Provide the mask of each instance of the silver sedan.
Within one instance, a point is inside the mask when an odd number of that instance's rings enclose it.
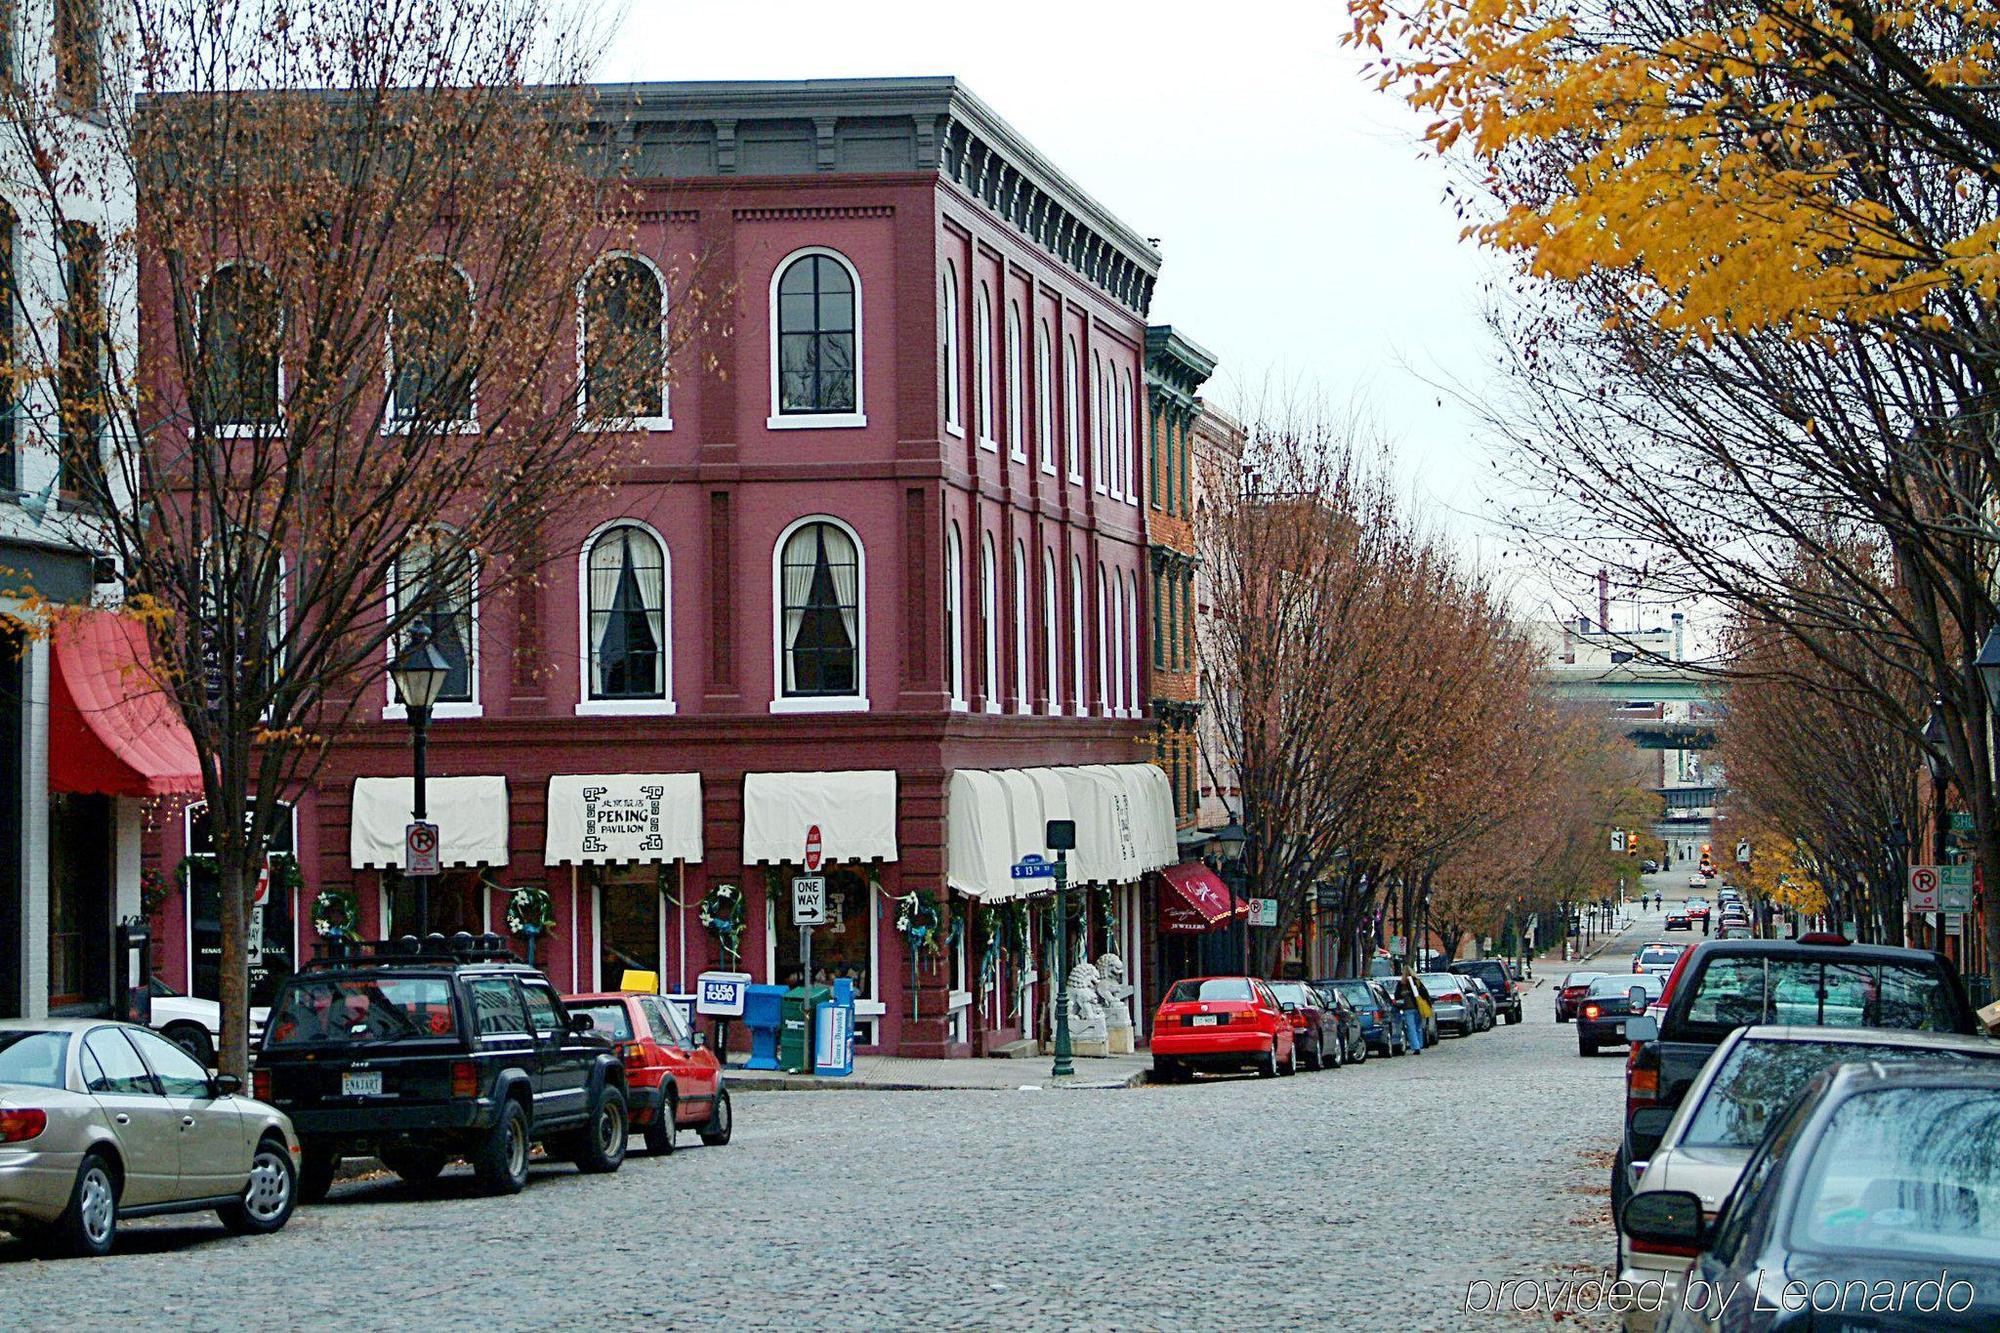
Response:
[[[284,1227],[294,1207],[300,1146],[286,1115],[242,1094],[234,1077],[211,1076],[177,1045],[149,1029],[105,1020],[0,1020],[0,1228],[69,1253],[104,1254],[114,1245],[119,1218],[215,1210],[230,1230],[255,1235]]]

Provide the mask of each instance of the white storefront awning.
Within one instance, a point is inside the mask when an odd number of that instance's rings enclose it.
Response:
[[[505,777],[498,776],[430,777],[425,784],[427,819],[438,826],[441,862],[447,866],[505,866],[509,858],[509,803]],[[399,869],[403,866],[406,828],[412,820],[413,778],[396,778],[356,778],[353,790],[350,827],[350,864],[353,869]]]
[[[897,861],[897,776],[893,769],[826,772],[746,773],[743,792],[743,864],[801,864],[808,828],[820,829],[822,856],[827,863]]]
[[[703,855],[702,791],[699,773],[667,774],[557,775],[549,779],[545,847],[545,865],[686,862],[701,862]]]
[[[1072,883],[1125,883],[1178,860],[1171,790],[1164,771],[1149,763],[1007,770],[954,770],[948,791],[947,884],[986,903],[1049,890],[1051,880],[1013,880],[1010,868],[1028,854],[1051,858],[1044,842],[1047,820],[1075,819],[1078,847],[1068,856]]]

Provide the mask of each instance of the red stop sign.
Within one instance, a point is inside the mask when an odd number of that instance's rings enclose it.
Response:
[[[816,824],[807,830],[804,857],[804,866],[808,873],[817,873],[820,868],[822,860],[822,847],[820,829]]]

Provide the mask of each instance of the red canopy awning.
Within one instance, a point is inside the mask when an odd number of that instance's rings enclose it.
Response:
[[[1231,919],[1231,901],[1227,886],[1207,867],[1198,863],[1182,863],[1163,868],[1158,872],[1167,887],[1159,896],[1161,930],[1166,933],[1203,933],[1220,928]],[[1244,915],[1250,910],[1247,900],[1238,900],[1235,915]]]
[[[203,784],[194,742],[173,702],[161,691],[152,674],[150,651],[143,624],[114,612],[92,611],[62,621],[53,632],[50,699],[49,786],[52,791],[138,797],[197,792]]]

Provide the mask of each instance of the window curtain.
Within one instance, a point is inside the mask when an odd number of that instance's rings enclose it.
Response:
[[[613,621],[612,611],[625,558],[629,529],[620,528],[605,534],[593,545],[589,561],[589,606],[591,621],[591,666],[594,695],[607,694],[605,642]]]
[[[787,542],[782,555],[783,611],[783,644],[785,655],[785,687],[789,693],[799,688],[794,653],[803,623],[818,562],[826,557],[822,524],[809,524],[797,530]]]
[[[1050,713],[1059,707],[1061,698],[1060,627],[1060,610],[1058,602],[1058,582],[1052,553],[1045,552],[1043,624],[1046,642],[1046,659],[1048,706]]]
[[[1029,680],[1029,594],[1023,544],[1017,540],[1013,560],[1014,584],[1014,617],[1013,622],[1016,700],[1016,709],[1026,709],[1031,696]]]
[[[822,548],[832,576],[843,624],[851,644],[859,650],[858,565],[858,552],[852,539],[841,529],[822,523]]]

